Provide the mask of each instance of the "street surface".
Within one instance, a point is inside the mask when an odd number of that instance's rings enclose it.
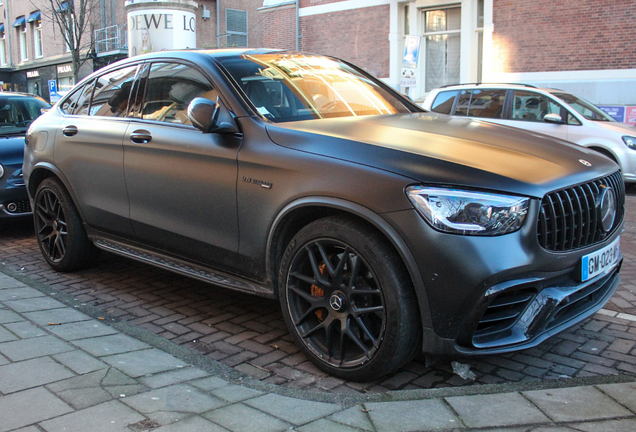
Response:
[[[624,259],[621,284],[616,293],[602,311],[574,328],[548,340],[536,348],[512,354],[476,358],[442,359],[428,366],[423,358],[416,359],[394,375],[369,383],[347,382],[321,372],[301,354],[288,334],[277,302],[220,288],[127,259],[103,253],[98,266],[81,272],[69,274],[56,273],[45,263],[36,244],[31,220],[0,221],[0,265],[31,280],[72,296],[83,304],[101,309],[106,320],[124,321],[143,328],[173,342],[265,382],[292,388],[332,392],[343,394],[387,392],[393,390],[449,387],[563,378],[621,374],[636,375],[636,189],[628,188],[625,232],[621,235],[621,249]],[[458,374],[453,371],[452,360],[468,366],[467,374]]]

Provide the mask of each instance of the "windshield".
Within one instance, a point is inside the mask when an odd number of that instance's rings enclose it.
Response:
[[[25,97],[9,97],[3,96],[0,92],[0,136],[21,134],[25,133],[31,122],[41,115],[41,108],[47,109],[51,107],[48,103],[38,99]]]
[[[371,76],[360,72],[345,64],[334,59],[318,56],[295,54],[274,53],[270,54],[243,55],[236,57],[219,59],[242,89],[247,97],[263,116],[275,122],[296,121],[300,120],[402,113],[408,113],[413,111],[401,97],[389,91]]]
[[[614,122],[615,120],[602,110],[589,102],[585,100],[568,93],[562,92],[552,92],[552,94],[569,104],[574,109],[588,120],[597,121],[603,121]]]

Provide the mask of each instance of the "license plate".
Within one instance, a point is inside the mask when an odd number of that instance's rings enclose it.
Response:
[[[601,249],[582,257],[582,281],[585,281],[598,275],[610,271],[616,264],[619,260],[620,256],[620,236],[611,244]]]

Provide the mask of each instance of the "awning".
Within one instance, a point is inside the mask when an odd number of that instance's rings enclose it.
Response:
[[[61,3],[60,7],[55,11],[58,13],[66,12],[67,11],[69,7],[68,2],[64,1],[66,2]]]
[[[20,16],[22,17],[17,18],[13,25],[13,27],[20,27],[25,25],[25,16]]]
[[[40,21],[41,19],[41,13],[40,11],[36,11],[31,14],[26,21],[28,23],[30,23],[36,21]]]

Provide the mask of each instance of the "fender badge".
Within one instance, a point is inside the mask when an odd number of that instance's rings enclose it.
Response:
[[[583,165],[589,167],[593,166],[592,165],[591,163],[585,160],[581,159],[579,159],[579,162]]]

